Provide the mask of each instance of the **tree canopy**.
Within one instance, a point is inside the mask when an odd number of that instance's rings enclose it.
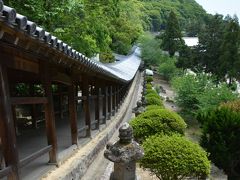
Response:
[[[180,20],[180,27],[187,27],[192,21],[197,22],[200,17],[201,21],[206,15],[205,11],[193,0],[174,0],[176,1],[160,0],[155,1],[147,0],[73,0],[69,1],[59,0],[43,0],[39,1],[29,0],[22,1],[18,0],[5,0],[4,4],[8,5],[16,9],[18,13],[22,14],[28,17],[28,19],[35,22],[56,36],[69,44],[75,49],[90,57],[100,53],[100,57],[112,59],[109,55],[113,51],[123,54],[127,54],[140,35],[145,30],[157,31],[166,26],[166,18],[169,14],[170,11],[174,11]]]

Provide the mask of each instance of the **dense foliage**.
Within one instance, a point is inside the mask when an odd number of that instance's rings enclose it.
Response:
[[[69,44],[75,49],[90,57],[100,53],[100,57],[106,62],[110,62],[113,60],[111,56],[112,51],[123,54],[127,54],[142,32],[150,29],[154,31],[159,30],[160,26],[165,26],[165,19],[168,15],[170,9],[176,11],[184,27],[187,26],[185,22],[195,21],[199,18],[206,15],[205,11],[194,1],[188,2],[181,0],[174,2],[164,1],[118,0],[100,0],[96,1],[90,0],[76,0],[66,1],[62,0],[42,1],[24,0],[26,1],[12,0],[4,0],[4,4],[15,8],[17,12],[26,16],[32,21],[33,21]]]
[[[161,133],[168,134],[176,133],[183,134],[186,127],[186,124],[182,118],[176,113],[172,111],[165,109],[154,109],[145,112],[140,115],[132,120],[130,123],[132,126],[134,130],[134,137],[139,140],[143,140],[147,137],[157,134]]]
[[[4,3],[17,9],[18,12],[26,16],[31,20],[42,26],[69,44],[76,49],[88,56],[93,56],[97,53],[104,53],[105,55],[109,53],[113,50],[119,53],[126,54],[128,53],[131,47],[143,30],[144,23],[142,19],[142,9],[144,8],[138,0],[101,0],[97,1],[87,0],[79,0],[65,1],[61,0],[43,1],[37,1],[27,0],[23,2],[12,0],[6,0]]]
[[[217,85],[215,84],[215,80],[212,76],[202,73],[200,74],[194,75],[190,74],[186,74],[182,76],[176,77],[172,80],[172,84],[174,89],[176,93],[176,98],[175,98],[177,103],[182,109],[184,111],[188,113],[195,114],[193,113],[207,111],[211,109],[215,108],[220,104],[228,101],[237,99],[237,94],[233,92],[229,89],[225,83],[221,83]]]
[[[160,48],[160,44],[161,44],[160,40],[154,38],[154,36],[149,33],[144,33],[140,38],[140,40],[139,40],[141,44],[140,43],[141,49],[141,56],[144,62],[147,67],[157,65],[160,63],[162,56],[162,50]]]
[[[223,169],[228,176],[228,179],[240,179],[240,161],[239,157],[240,135],[240,113],[234,111],[229,108],[226,108],[228,104],[224,104],[225,107],[219,108],[213,111],[211,111],[206,114],[201,116],[202,122],[204,122],[203,128],[202,143],[201,141],[202,146],[206,148],[209,153],[210,151],[210,158],[219,168]]]
[[[199,145],[192,142],[181,136],[177,135],[168,136],[160,135],[155,135],[157,136],[152,136],[146,140],[143,144],[144,150],[144,156],[141,162],[141,166],[148,169],[156,175],[159,179],[164,180],[174,180],[191,178],[195,178],[204,179],[209,175],[210,171],[210,162],[207,157],[207,154]]]

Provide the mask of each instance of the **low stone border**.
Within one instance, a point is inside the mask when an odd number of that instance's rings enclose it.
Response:
[[[100,151],[105,148],[105,147],[107,143],[113,135],[118,129],[127,112],[128,106],[132,99],[135,88],[140,78],[140,73],[138,72],[135,77],[134,81],[133,81],[125,100],[120,109],[114,118],[108,126],[108,127],[103,130],[95,137],[83,147],[79,147],[73,152],[72,156],[68,158],[65,162],[62,162],[60,166],[56,168],[40,179],[45,180],[70,180],[81,179],[87,170],[88,168],[97,156]]]

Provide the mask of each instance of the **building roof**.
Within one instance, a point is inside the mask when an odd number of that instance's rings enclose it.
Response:
[[[4,35],[4,31],[10,31],[11,36],[14,36],[15,40],[11,45],[17,48],[21,48],[20,42],[18,44],[19,39],[23,39],[26,41],[32,41],[40,47],[44,46],[44,48],[50,50],[55,54],[66,57],[68,61],[62,63],[66,64],[70,63],[80,67],[84,66],[92,71],[100,74],[114,79],[123,82],[128,82],[132,80],[138,69],[141,61],[137,53],[139,53],[139,48],[136,49],[134,53],[127,58],[121,61],[114,63],[108,64],[104,64],[100,62],[96,62],[91,60],[85,56],[81,53],[73,49],[73,48],[42,28],[36,25],[36,23],[29,21],[26,16],[17,13],[15,9],[4,5],[2,0],[0,0],[0,41],[4,41],[1,39]],[[39,52],[35,50],[28,47],[23,47],[31,53],[35,54]],[[55,60],[55,62],[62,62],[62,60]]]

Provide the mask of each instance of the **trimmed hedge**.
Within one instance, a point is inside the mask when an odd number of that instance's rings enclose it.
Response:
[[[146,111],[154,110],[159,109],[164,109],[164,106],[153,105],[149,105],[146,107]]]
[[[151,89],[146,89],[146,94],[154,93],[157,94],[157,92],[155,90]]]
[[[146,111],[137,117],[133,119],[130,123],[134,130],[134,137],[139,141],[141,141],[150,136],[153,135],[161,133],[168,134],[176,133],[183,134],[186,127],[186,124],[182,118],[176,113],[172,111],[165,109],[154,109],[152,110]]]
[[[144,156],[140,163],[141,167],[148,169],[153,173],[160,179],[165,180],[174,180],[188,178],[186,179],[193,178],[197,178],[202,179],[206,177],[210,174],[210,162],[207,157],[207,154],[199,145],[192,142],[184,137],[175,134],[171,136],[158,135],[152,136],[146,140],[143,144],[144,152]]]
[[[163,106],[163,103],[161,99],[159,98],[161,97],[155,98],[157,97],[147,97],[146,95],[146,104],[149,105],[154,105]]]
[[[151,83],[153,81],[153,77],[151,76],[147,76],[146,81],[148,82],[146,83]]]
[[[144,97],[149,98],[151,97],[161,99],[161,97],[156,93],[150,93],[148,94]]]
[[[146,83],[146,89],[152,89],[154,87],[152,85],[148,83],[147,85]]]

